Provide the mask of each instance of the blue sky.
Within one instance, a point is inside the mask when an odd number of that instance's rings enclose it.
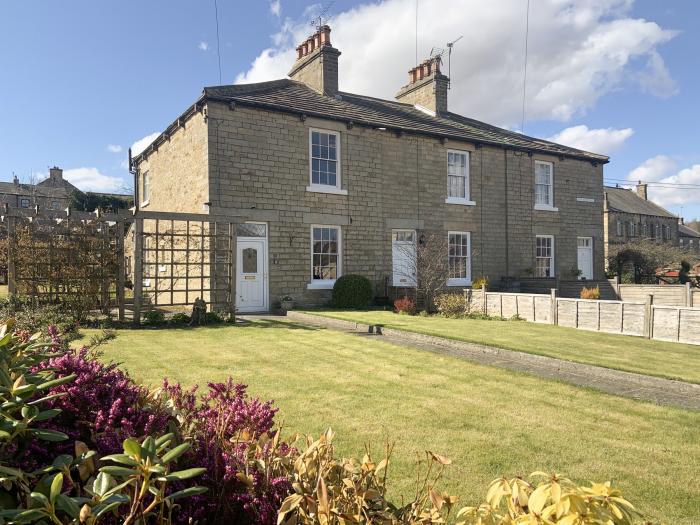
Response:
[[[199,96],[203,86],[219,84],[213,0],[122,0],[118,2],[2,0],[0,22],[0,93],[4,102],[0,130],[0,179],[42,177],[54,163],[66,169],[70,178],[85,189],[117,190],[132,185],[124,164],[128,146],[162,129]],[[651,187],[651,197],[685,218],[700,217],[700,102],[700,69],[698,65],[700,1],[594,0],[567,3],[560,0],[531,0],[525,132],[609,154],[613,161],[604,168],[609,182],[640,178],[657,184]],[[433,47],[464,34],[452,56],[451,110],[520,130],[526,0],[418,0],[418,54],[423,59]],[[415,62],[415,0],[388,0],[372,2],[335,1],[329,9],[333,43],[344,53],[340,60],[340,88],[389,98],[405,82],[406,72]],[[290,67],[293,46],[310,31],[309,20],[318,9],[312,2],[255,0],[246,2],[219,0],[222,82],[253,81],[282,77]]]

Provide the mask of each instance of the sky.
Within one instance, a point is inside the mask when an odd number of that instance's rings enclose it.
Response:
[[[0,96],[4,103],[0,120],[0,180],[10,181],[14,173],[24,182],[46,178],[50,165],[63,167],[66,178],[85,191],[130,191],[133,184],[127,168],[127,148],[142,149],[200,95],[204,86],[269,80],[285,77],[294,59],[294,47],[312,31],[310,20],[325,8],[334,46],[341,50],[339,89],[390,99],[406,83],[407,71],[431,52],[458,38],[450,62],[449,110],[505,127],[612,157],[605,167],[606,182],[612,185],[641,180],[650,183],[650,198],[689,220],[700,216],[700,58],[700,3],[696,0],[530,0],[528,19],[527,0],[397,0],[314,2],[295,0],[218,0],[218,43],[214,0],[126,0],[97,2],[93,0],[0,0]],[[526,23],[529,18],[525,66]]]

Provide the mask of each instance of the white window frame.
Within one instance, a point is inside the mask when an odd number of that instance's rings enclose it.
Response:
[[[471,206],[476,205],[475,201],[471,200],[470,195],[470,168],[471,152],[467,150],[448,149],[446,152],[446,172],[447,194],[445,201],[446,204],[451,204]],[[464,196],[450,196],[450,185],[449,158],[450,154],[457,155],[462,155],[466,157],[466,173],[464,177],[465,179],[465,191]]]
[[[24,197],[26,198],[20,198],[19,202],[20,206],[20,208],[27,209],[30,207],[31,203],[31,200],[32,199]],[[26,201],[26,207],[24,204]]]
[[[150,171],[144,171],[142,178],[142,189],[141,202],[140,206],[145,207],[149,204],[150,200],[151,185],[150,176]]]
[[[558,208],[554,206],[554,163],[549,161],[535,160],[534,163],[534,189],[533,191],[535,200],[534,207],[535,210],[544,211],[550,211],[554,212],[558,211]],[[537,179],[537,165],[545,165],[550,167],[549,189],[547,194],[548,198],[548,203],[537,203],[537,188],[538,184]]]
[[[535,244],[535,277],[540,278],[551,278],[555,277],[555,237],[552,235],[536,235]],[[539,258],[537,254],[537,240],[541,238],[549,239],[551,244],[550,267],[550,276],[541,276],[537,274],[537,261]]]
[[[466,278],[448,278],[446,285],[449,286],[470,286],[472,283],[472,268],[471,245],[471,232],[461,231],[448,231],[447,236],[448,254],[447,252],[448,262],[448,269],[449,267],[449,243],[451,235],[465,235],[467,239],[467,254],[466,258],[467,264],[467,274]]]
[[[309,175],[308,180],[309,184],[305,190],[309,192],[324,193],[342,195],[348,195],[347,190],[342,189],[341,180],[342,167],[341,144],[341,134],[339,131],[317,128],[309,128],[308,133],[308,152],[309,160],[308,165]],[[312,134],[315,132],[322,133],[336,136],[336,185],[317,184],[313,183],[313,167]]]
[[[628,237],[632,238],[636,236],[636,230],[634,221],[630,221],[628,227],[629,228],[628,233]]]
[[[309,247],[310,263],[309,272],[310,281],[306,289],[313,290],[323,290],[332,289],[337,279],[342,276],[342,256],[343,252],[342,245],[342,228],[338,225],[329,225],[315,224],[310,226],[310,242]],[[315,228],[328,228],[337,230],[337,245],[338,249],[337,258],[337,264],[336,279],[314,279],[314,273],[313,275],[314,265],[313,257],[314,253],[314,240],[313,233]]]
[[[616,233],[618,237],[622,237],[623,235],[623,225],[622,221],[618,219],[616,223]]]

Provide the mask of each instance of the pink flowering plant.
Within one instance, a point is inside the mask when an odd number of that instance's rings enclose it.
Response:
[[[198,399],[198,388],[184,389],[178,384],[172,385],[165,381],[162,392],[167,398],[167,403],[179,423],[183,438],[192,443],[192,450],[185,458],[207,469],[199,483],[211,489],[205,495],[183,502],[184,514],[211,523],[226,523],[272,525],[276,523],[279,506],[291,491],[288,475],[296,457],[296,450],[281,438],[281,429],[274,429],[274,417],[277,411],[270,401],[265,402],[248,396],[246,385],[235,384],[230,377],[225,383],[208,383],[208,391]]]

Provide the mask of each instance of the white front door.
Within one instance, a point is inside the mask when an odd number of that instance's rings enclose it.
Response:
[[[581,272],[580,277],[582,279],[593,279],[593,254],[592,237],[577,237],[578,253],[578,268]]]
[[[416,287],[416,233],[412,230],[392,230],[392,265],[393,287]]]
[[[266,239],[262,238],[250,239],[242,239],[238,238],[237,246],[236,273],[237,277],[236,290],[236,309],[240,312],[259,312],[268,310],[267,287],[267,248]]]

